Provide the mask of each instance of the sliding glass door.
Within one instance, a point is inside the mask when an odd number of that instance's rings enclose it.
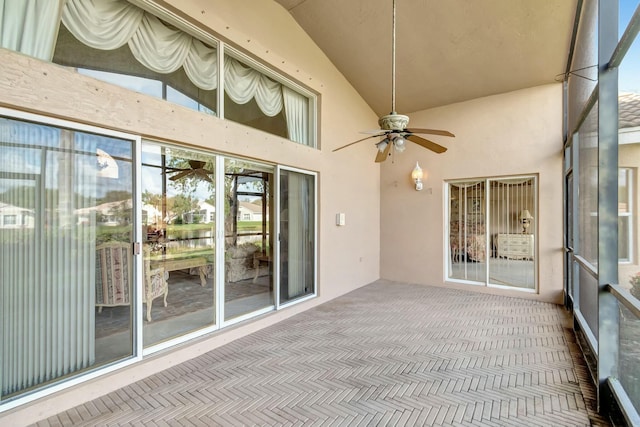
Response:
[[[225,159],[224,184],[225,203],[224,222],[225,250],[224,287],[224,318],[225,322],[244,318],[250,314],[275,308],[273,258],[274,217],[272,209],[274,170],[273,166],[235,159]]]
[[[200,329],[216,325],[216,311],[215,296],[216,292],[214,268],[216,224],[215,207],[215,156],[195,150],[145,141],[142,146],[141,191],[143,239],[143,265],[142,296],[144,307],[144,345],[148,346]]]
[[[449,215],[448,234],[448,279],[473,283],[531,290],[536,290],[536,227],[535,214],[537,210],[537,198],[536,179],[533,175],[523,177],[482,179],[450,182],[448,186],[448,211]]]
[[[315,225],[316,194],[315,181],[315,175],[298,171],[281,168],[279,174],[279,267],[280,277],[279,288],[280,305],[315,293],[316,230]]]
[[[23,119],[4,117],[0,113],[0,270],[0,358],[1,400],[7,399],[69,375],[133,355],[133,302],[134,278],[133,245],[134,237],[133,168],[135,139],[120,134],[98,135],[93,128],[78,126],[72,130],[65,122],[52,121],[49,125],[28,121],[35,118],[25,114]]]
[[[246,160],[223,158],[207,152],[56,120],[46,119],[30,115],[0,110],[0,319],[0,401],[16,398],[55,382],[180,343],[185,340],[258,315],[316,294],[316,174]]]
[[[536,222],[534,216],[536,209],[536,195],[535,181],[533,177],[520,178],[494,179],[489,181],[490,190],[489,209],[490,214],[489,231],[491,238],[491,246],[492,256],[488,256],[489,264],[489,283],[500,286],[534,290],[536,286],[535,275],[535,248]]]

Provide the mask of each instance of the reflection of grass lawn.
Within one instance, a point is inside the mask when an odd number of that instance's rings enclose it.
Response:
[[[215,228],[215,223],[196,223],[192,224],[179,224],[167,225],[167,232],[194,231],[198,231],[202,230],[209,231]]]
[[[237,224],[238,230],[239,232],[258,231],[262,231],[262,222],[260,221],[239,221]]]
[[[214,223],[194,223],[192,224],[175,224],[167,225],[167,231],[170,232],[193,231],[199,231],[203,230],[207,231],[212,230],[216,227]],[[238,231],[262,231],[262,221],[237,221],[237,227]]]
[[[619,377],[625,390],[637,410],[640,409],[640,319],[636,318],[628,309],[622,307],[620,319],[620,368]]]

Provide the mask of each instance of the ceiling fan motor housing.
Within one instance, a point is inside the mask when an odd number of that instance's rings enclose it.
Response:
[[[382,130],[402,131],[407,128],[409,120],[409,116],[398,114],[393,112],[388,115],[383,116],[379,119],[378,123]]]

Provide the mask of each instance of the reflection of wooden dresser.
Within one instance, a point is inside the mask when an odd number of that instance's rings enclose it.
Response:
[[[504,257],[510,259],[533,259],[534,255],[534,236],[531,234],[498,234],[496,243],[497,245],[497,253],[498,257]]]

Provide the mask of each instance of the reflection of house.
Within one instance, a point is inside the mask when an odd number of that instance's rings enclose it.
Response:
[[[239,201],[238,211],[238,215],[237,217],[238,221],[262,221],[262,206],[254,203],[249,202]]]
[[[215,207],[207,202],[201,201],[203,202],[199,202],[199,206],[200,210],[199,209],[200,221],[198,222],[205,223],[215,222]]]
[[[640,253],[640,242],[634,230],[638,230],[640,226],[637,216],[636,205],[640,199],[639,185],[635,185],[638,178],[637,173],[640,162],[640,95],[635,93],[624,93],[619,96],[619,143],[618,186],[619,190],[618,199],[618,226],[619,238],[618,242],[619,278],[621,284],[628,285],[631,277],[637,273],[639,267],[637,254]]]
[[[210,223],[215,222],[215,207],[209,203],[202,201],[198,201],[198,210],[194,210],[189,212],[185,212],[181,214],[182,223],[186,224],[201,223]],[[169,217],[173,217],[170,214]]]
[[[75,210],[74,213],[77,217],[77,223],[79,224],[91,222],[91,216],[96,214],[96,220],[98,224],[113,226],[118,225],[126,224],[130,222],[132,208],[130,200],[125,200],[123,201],[107,202],[99,205]]]
[[[0,228],[34,228],[35,219],[33,211],[31,210],[8,204],[4,203],[0,203]]]

